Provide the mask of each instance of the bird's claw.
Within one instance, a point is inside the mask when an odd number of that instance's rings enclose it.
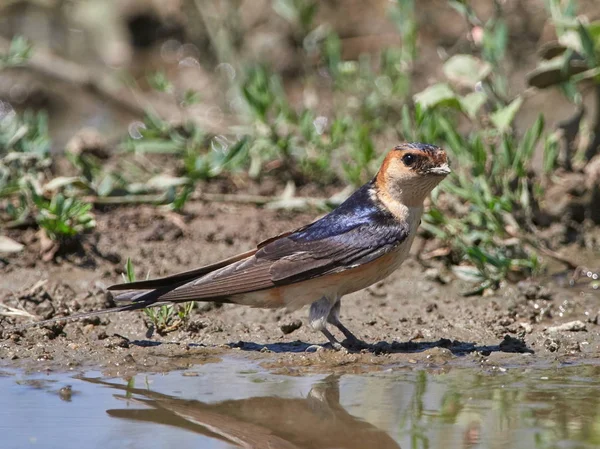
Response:
[[[318,345],[314,344],[309,346],[305,349],[305,352],[320,352],[326,349],[325,348],[323,345]]]
[[[308,346],[305,350],[305,352],[321,352],[326,350],[330,348],[336,351],[343,351],[348,352],[347,348],[345,346],[338,342],[329,342],[322,345],[312,345]]]
[[[341,343],[337,342],[331,342],[333,343],[329,343],[335,351],[339,351],[346,350],[346,349]]]

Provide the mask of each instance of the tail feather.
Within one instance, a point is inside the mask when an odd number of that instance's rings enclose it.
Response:
[[[134,290],[121,293],[114,298],[115,303],[120,303],[143,304],[147,307],[151,306],[158,301],[160,297],[181,285],[182,284],[176,284],[174,285],[157,289],[140,291],[141,290]]]
[[[43,326],[59,322],[68,321],[72,321],[94,317],[116,312],[127,311],[133,311],[143,309],[149,307],[155,307],[171,303],[169,302],[156,302],[148,304],[144,302],[145,303],[134,303],[107,309],[85,312],[62,317],[57,317],[46,320],[38,321],[24,324],[3,329],[0,329],[7,332],[14,332],[37,326]]]
[[[175,284],[170,286],[148,291],[132,291],[121,294],[114,298],[117,303],[130,302],[123,305],[101,310],[94,311],[75,314],[64,317],[58,317],[24,324],[4,329],[7,331],[17,331],[22,330],[36,326],[42,326],[63,321],[72,321],[94,317],[116,312],[141,310],[150,307],[155,307],[173,303],[169,301],[159,301],[160,297],[166,293],[178,287],[181,284]]]
[[[120,294],[114,298],[117,303],[129,303],[107,309],[81,313],[63,317],[58,317],[46,320],[33,322],[3,329],[5,332],[18,331],[36,326],[42,326],[64,321],[73,321],[116,312],[139,310],[174,303],[170,301],[161,301],[161,297],[192,280],[255,254],[256,250],[252,250],[223,261],[197,269],[167,277],[158,279],[113,285],[107,290],[130,290]],[[230,302],[228,296],[214,297],[199,298],[198,301],[216,301],[224,303]]]
[[[75,314],[63,317],[57,317],[46,320],[33,322],[3,329],[4,331],[11,332],[18,331],[37,326],[42,326],[64,321],[72,321],[94,317],[116,312],[129,311],[134,311],[152,307],[156,307],[164,305],[173,304],[173,301],[161,301],[160,298],[167,293],[175,289],[184,283],[179,282],[175,284],[152,290],[141,291],[135,290],[120,294],[114,298],[115,302],[120,303],[127,302],[127,304],[106,309]],[[228,297],[220,297],[216,298],[203,298],[198,300],[203,302],[216,301],[224,303],[229,302]]]

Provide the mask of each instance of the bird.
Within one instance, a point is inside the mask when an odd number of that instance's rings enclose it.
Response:
[[[376,175],[331,212],[311,223],[291,231],[283,233],[259,243],[256,248],[221,261],[192,270],[157,279],[118,284],[107,287],[110,292],[126,291],[115,296],[115,302],[122,305],[107,309],[70,316],[69,320],[112,312],[136,310],[179,302],[198,301],[239,304],[256,308],[286,308],[289,312],[309,305],[308,321],[313,329],[322,333],[335,350],[345,346],[331,332],[328,325],[338,329],[345,338],[346,347],[360,347],[363,343],[340,320],[341,300],[343,296],[363,289],[382,280],[398,269],[407,257],[421,221],[425,200],[436,186],[451,172],[449,159],[445,150],[435,145],[420,143],[402,143],[387,153]],[[30,324],[43,324],[60,319],[55,319]]]

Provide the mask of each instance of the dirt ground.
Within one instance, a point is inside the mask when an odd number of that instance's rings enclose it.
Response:
[[[561,277],[510,284],[483,296],[462,296],[472,286],[456,279],[433,260],[426,267],[413,256],[397,272],[381,283],[342,300],[342,322],[372,346],[362,351],[313,350],[309,346],[326,342],[306,324],[307,309],[288,314],[280,310],[265,310],[226,305],[218,308],[211,303],[200,303],[187,322],[168,334],[158,335],[143,312],[128,312],[14,332],[6,329],[32,319],[3,317],[0,322],[0,365],[36,370],[99,369],[109,374],[124,375],[142,371],[167,371],[231,356],[257,359],[277,372],[296,373],[319,371],[359,372],[411,365],[486,365],[493,369],[511,366],[598,363],[600,359],[600,294],[584,283],[569,288],[560,285]],[[112,306],[112,300],[104,288],[123,279],[121,275],[127,256],[133,260],[138,278],[160,276],[196,267],[251,248],[257,241],[315,219],[319,212],[292,213],[241,205],[196,202],[189,204],[189,214],[182,220],[149,206],[110,209],[97,214],[98,227],[79,255],[72,255],[55,263],[43,263],[39,257],[39,243],[34,233],[18,232],[11,236],[28,245],[24,253],[0,259],[0,302],[27,311],[41,319]],[[420,248],[420,241],[414,242],[413,254]]]

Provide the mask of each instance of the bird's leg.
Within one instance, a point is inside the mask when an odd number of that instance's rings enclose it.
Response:
[[[327,318],[327,322],[333,325],[339,329],[343,333],[346,338],[347,342],[350,346],[356,347],[360,347],[365,346],[365,343],[360,340],[348,329],[342,324],[339,318],[340,309],[342,300],[338,299],[331,309],[329,313]]]
[[[339,350],[343,347],[339,341],[333,336],[326,326],[327,320],[331,310],[334,305],[333,301],[326,297],[324,297],[311,304],[309,312],[309,321],[314,330],[318,330],[325,335],[325,336],[331,344],[334,349]]]
[[[329,341],[333,348],[337,351],[343,349],[343,345],[339,342],[327,328],[324,328],[320,330],[325,336]]]

